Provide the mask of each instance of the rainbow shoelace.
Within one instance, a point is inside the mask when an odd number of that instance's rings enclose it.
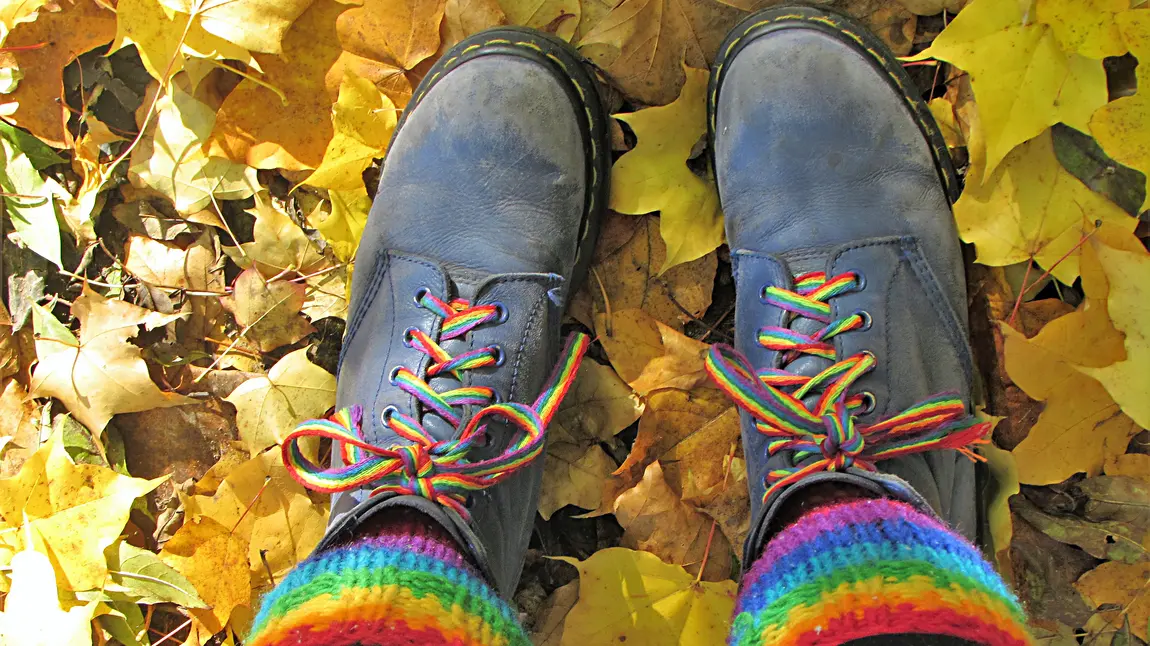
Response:
[[[706,368],[715,383],[754,418],[756,429],[771,439],[767,452],[794,451],[793,467],[770,470],[766,476],[764,502],[781,489],[818,471],[840,471],[852,467],[874,472],[876,462],[904,455],[939,449],[955,449],[974,460],[981,460],[970,446],[988,441],[991,424],[968,414],[962,400],[954,392],[930,396],[899,413],[869,425],[856,424],[856,416],[874,404],[866,394],[850,395],[850,387],[875,365],[875,355],[866,351],[838,361],[812,377],[785,371],[785,366],[805,354],[836,361],[837,355],[831,339],[837,335],[869,326],[871,317],[863,311],[832,320],[830,298],[862,288],[862,278],[852,271],[829,278],[822,271],[797,275],[793,291],[768,285],[761,293],[761,300],[791,313],[791,318],[806,317],[824,325],[810,335],[785,327],[765,327],[758,332],[758,344],[782,354],[781,368],[769,367],[755,371],[748,360],[730,345],[714,345],[706,356]],[[816,404],[809,408],[802,400],[815,393],[820,393]]]
[[[436,441],[418,420],[391,407],[383,413],[382,422],[406,442],[383,447],[367,442],[363,435],[363,408],[357,405],[341,409],[328,418],[305,421],[286,437],[282,446],[284,463],[292,477],[309,489],[330,494],[373,486],[372,494],[391,493],[421,496],[452,509],[467,519],[466,501],[468,494],[500,482],[520,467],[539,457],[544,447],[544,431],[570,387],[590,341],[586,334],[571,334],[559,361],[533,405],[497,401],[493,388],[470,386],[437,392],[425,380],[449,373],[459,379],[463,371],[502,364],[502,352],[497,346],[484,347],[453,357],[422,330],[410,329],[405,334],[404,342],[432,358],[424,378],[402,366],[391,374],[389,382],[415,398],[427,413],[434,414],[462,429],[453,440]],[[443,320],[439,337],[443,341],[463,336],[478,326],[502,321],[507,313],[497,304],[473,305],[462,298],[446,302],[421,289],[416,303],[436,313]],[[518,429],[521,435],[496,457],[471,462],[466,455],[474,447],[486,441],[487,423],[499,419]],[[310,461],[302,452],[301,443],[309,438],[329,438],[341,455],[343,466],[321,467]],[[458,408],[466,405],[483,406],[464,424]]]

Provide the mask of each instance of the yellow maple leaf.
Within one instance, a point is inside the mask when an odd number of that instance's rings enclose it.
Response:
[[[241,61],[257,70],[259,66],[245,48],[207,31],[199,20],[186,12],[174,11],[157,0],[122,0],[117,5],[116,33],[111,52],[130,44],[135,45],[145,68],[151,76],[166,83],[174,75],[184,69],[186,61],[190,58],[202,58],[216,60],[230,59]]]
[[[971,75],[986,140],[986,174],[990,174],[1015,146],[1038,135],[1055,123],[1062,122],[1085,131],[1091,114],[1108,100],[1105,76],[1101,61],[1063,50],[1051,26],[1030,20],[1019,2],[996,0],[973,0],[935,40],[930,47],[912,59],[936,58],[956,65]]]
[[[144,309],[123,301],[106,299],[87,287],[73,305],[72,313],[80,322],[79,340],[49,312],[38,306],[33,308],[34,324],[37,334],[36,349],[39,360],[32,377],[31,392],[33,396],[54,397],[62,401],[75,418],[94,432],[101,432],[114,414],[144,411],[152,408],[183,405],[194,401],[179,394],[161,391],[151,379],[139,347],[129,342],[138,332],[141,325],[150,330],[182,318],[184,314],[167,315]]]
[[[620,379],[611,367],[589,360],[582,363],[574,383],[548,428],[548,440],[539,510],[544,519],[549,519],[554,512],[569,504],[586,509],[599,507],[604,483],[616,467],[615,462],[598,446],[599,442],[608,441],[640,418],[644,405],[627,384]]]
[[[233,254],[232,259],[245,269],[254,266],[265,277],[269,279],[287,272],[310,274],[323,268],[327,261],[300,227],[285,213],[274,205],[267,194],[259,194],[257,198],[256,208],[247,210],[256,220],[253,230],[253,241],[240,245],[242,253]]]
[[[152,490],[165,480],[166,476],[149,481],[125,476],[101,466],[74,463],[68,456],[58,431],[29,458],[15,477],[0,480],[0,524],[13,528],[26,524],[30,529],[31,545],[15,531],[0,532],[0,562],[8,562],[18,550],[31,548],[48,555],[64,589],[78,591],[103,587],[108,573],[107,560],[103,551],[121,535],[134,500]]]
[[[365,228],[372,201],[361,181],[357,188],[347,191],[329,190],[330,206],[326,213],[321,206],[308,216],[308,223],[318,230],[331,247],[337,259],[343,262],[352,262]]]
[[[11,559],[11,588],[5,600],[4,610],[0,612],[0,646],[87,646],[91,644],[92,627],[90,623],[98,602],[93,600],[85,605],[76,605],[67,610],[62,609],[56,586],[56,575],[48,557],[32,548],[32,541],[25,538],[25,548]]]
[[[222,300],[223,306],[234,314],[237,323],[243,327],[243,340],[263,353],[299,341],[315,330],[300,314],[306,298],[306,285],[282,279],[266,280],[254,269],[247,269],[236,278],[232,294]]]
[[[678,98],[670,104],[614,116],[631,126],[638,140],[636,147],[621,157],[612,167],[610,198],[610,208],[623,213],[643,214],[659,211],[661,235],[666,244],[666,259],[660,271],[702,257],[717,248],[723,242],[723,223],[714,183],[694,174],[686,164],[693,148],[706,131],[706,89],[709,76],[707,71],[684,67],[686,81]]]
[[[1140,63],[1136,70],[1138,92],[1132,96],[1119,98],[1096,111],[1090,120],[1090,131],[1108,155],[1119,162],[1143,172],[1147,177],[1147,197],[1142,209],[1150,205],[1150,130],[1147,126],[1150,121],[1150,76],[1150,11],[1139,10],[1118,14],[1116,21],[1125,41]]]
[[[281,54],[281,42],[288,29],[301,14],[315,1],[313,0],[160,0],[161,4],[170,10],[192,16],[205,31],[251,51]]]
[[[975,245],[978,263],[995,266],[1004,266],[1032,259],[1065,284],[1071,284],[1079,274],[1080,250],[1072,252],[1083,236],[1095,230],[1095,222],[1101,221],[1105,226],[1132,232],[1138,221],[1106,198],[1094,192],[1063,168],[1056,157],[1050,132],[1046,132],[1016,148],[981,186],[968,185],[953,209],[962,239]]]
[[[1147,583],[1150,579],[1150,562],[1130,563],[1114,561],[1105,563],[1081,576],[1074,585],[1081,595],[1100,611],[1092,615],[1086,626],[1094,635],[1124,624],[1123,616],[1128,619],[1132,633],[1145,642],[1150,636],[1150,595],[1146,594]],[[1101,610],[1103,604],[1117,609]]]
[[[1095,249],[1109,285],[1106,307],[1115,328],[1125,334],[1125,359],[1103,367],[1083,367],[1082,371],[1102,384],[1127,415],[1144,428],[1150,428],[1150,401],[1147,397],[1150,387],[1150,290],[1150,254],[1140,247],[1137,251],[1115,249],[1103,244],[1095,244]]]
[[[510,24],[527,26],[552,33],[569,42],[574,35],[581,18],[581,3],[577,0],[502,0],[498,3]]]
[[[376,157],[383,157],[397,121],[397,109],[390,99],[377,88],[373,82],[347,72],[341,82],[337,102],[332,107],[333,138],[329,143],[320,164],[304,183],[309,185],[344,191],[364,190],[362,173]]]
[[[159,558],[186,578],[195,588],[210,610],[196,610],[190,611],[214,633],[223,630],[235,608],[251,604],[251,591],[249,579],[248,548],[243,539],[226,526],[210,518],[188,518],[159,554]]]
[[[1035,7],[1038,20],[1049,25],[1063,50],[1067,52],[1075,52],[1091,58],[1100,59],[1111,56],[1121,56],[1128,50],[1116,23],[1116,16],[1130,9],[1130,0],[1037,0]]]
[[[567,616],[560,646],[579,646],[624,643],[645,646],[722,644],[727,637],[737,586],[734,581],[698,582],[680,566],[666,564],[653,554],[621,548],[609,548],[597,552],[583,562],[563,556],[556,559],[578,566],[580,574],[579,599]]]
[[[321,415],[335,404],[335,377],[307,359],[307,348],[288,353],[269,370],[267,376],[249,380],[240,385],[226,399],[237,408],[236,422],[241,438],[253,456],[278,443],[301,422]]]

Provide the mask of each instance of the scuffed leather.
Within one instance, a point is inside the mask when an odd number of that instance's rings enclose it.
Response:
[[[736,346],[757,368],[777,365],[778,355],[761,347],[755,338],[760,327],[785,325],[786,313],[759,300],[765,285],[792,288],[792,276],[811,271],[863,273],[866,288],[831,299],[833,317],[866,310],[874,321],[870,329],[844,333],[833,339],[839,358],[869,349],[877,356],[877,367],[857,382],[852,392],[870,391],[876,396],[877,410],[858,419],[869,424],[938,392],[955,391],[970,402],[973,373],[966,318],[966,296],[962,260],[955,225],[931,150],[903,97],[865,55],[827,33],[799,26],[760,33],[728,60],[715,106],[714,163],[736,280]],[[766,441],[745,412],[742,421],[752,499],[752,531],[745,549],[748,565],[776,529],[771,523],[784,499],[817,481],[839,480],[927,506],[972,539],[977,527],[974,464],[950,450],[880,462],[881,476],[853,469],[846,473],[824,473],[789,488],[763,506],[764,478],[769,469],[790,463],[790,455],[766,456]],[[806,355],[787,367],[803,375],[814,375],[831,362]],[[809,333],[821,325],[803,319],[795,326]]]
[[[506,321],[482,325],[463,337],[440,343],[452,355],[495,344],[504,350],[503,366],[463,371],[463,384],[493,387],[503,400],[533,405],[558,356],[561,315],[568,296],[584,217],[586,158],[579,122],[561,80],[543,65],[515,55],[491,54],[467,61],[448,71],[406,116],[391,145],[357,257],[349,319],[337,381],[336,407],[363,405],[365,440],[383,447],[401,442],[380,419],[389,405],[420,420],[416,400],[388,382],[393,370],[401,365],[424,377],[430,359],[402,342],[407,328],[419,328],[438,342],[442,320],[414,301],[417,291],[427,289],[440,299],[465,298],[476,304],[502,303],[507,313]],[[371,498],[367,489],[333,495],[331,523],[322,545],[330,545],[350,535],[369,516],[396,505],[417,508],[449,529],[503,596],[511,596],[519,578],[538,503],[543,460],[539,458],[497,486],[475,493],[467,505],[472,521],[418,497],[388,495]],[[488,426],[491,445],[475,449],[471,459],[479,460],[502,452],[514,437],[512,427],[494,420]],[[425,428],[439,441],[457,437],[457,428],[430,413],[420,418]],[[440,391],[460,385],[453,377],[436,377],[428,383]],[[465,420],[477,411],[465,410]]]

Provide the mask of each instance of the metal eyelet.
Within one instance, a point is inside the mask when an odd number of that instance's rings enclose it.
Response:
[[[508,320],[509,316],[508,308],[501,302],[492,303],[496,309],[498,317],[494,322],[499,324],[504,323]]]
[[[391,370],[388,377],[390,385],[394,386],[397,385],[397,379],[402,366],[397,366]]]
[[[867,285],[867,280],[865,274],[859,270],[851,270],[847,273],[853,274],[857,283],[853,291],[860,292],[866,289]]]
[[[497,391],[493,391],[493,404],[500,404],[505,402],[501,393]]]
[[[407,347],[412,347],[414,339],[414,333],[416,332],[416,328],[412,327],[408,327],[404,332],[403,339],[403,344]]]
[[[391,416],[398,413],[398,408],[393,405],[389,405],[383,409],[380,415],[381,422],[386,425],[388,424]]]
[[[877,400],[875,395],[869,391],[863,391],[860,395],[864,399],[863,408],[856,414],[861,415],[865,415],[874,411],[877,406]]]
[[[506,358],[506,354],[500,345],[495,345],[491,347],[495,360],[494,367],[500,367],[504,365]]]
[[[868,356],[877,363],[877,357],[872,351],[868,350],[863,350],[860,354],[864,356]]]
[[[421,300],[431,291],[425,287],[419,287],[415,292],[413,297],[413,301],[417,307],[422,307]]]
[[[865,310],[857,310],[854,314],[859,316],[862,320],[862,325],[854,331],[865,331],[871,329],[873,322],[873,318],[870,313]]]
[[[768,285],[765,284],[761,286],[759,293],[759,299],[762,304],[767,304],[767,293]]]

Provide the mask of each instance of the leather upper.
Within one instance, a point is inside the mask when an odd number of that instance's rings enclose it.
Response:
[[[838,359],[865,351],[873,352],[878,362],[851,390],[874,394],[875,411],[858,416],[863,425],[900,411],[937,392],[954,391],[970,402],[974,366],[967,340],[965,281],[958,237],[937,160],[908,99],[869,50],[833,31],[800,20],[735,32],[733,54],[718,63],[717,94],[712,97],[714,167],[726,223],[736,285],[736,347],[757,368],[780,366],[781,356],[758,345],[757,331],[764,326],[788,326],[788,313],[759,299],[763,286],[793,287],[794,275],[821,270],[831,276],[854,271],[865,278],[865,287],[830,299],[833,320],[863,310],[871,316],[871,326],[833,337]],[[806,485],[820,480],[841,479],[930,507],[971,537],[976,528],[973,464],[953,451],[940,451],[879,463],[879,469],[898,478],[871,476],[853,468],[849,474],[821,473],[785,490],[763,508],[764,476],[770,468],[791,462],[789,453],[767,458],[767,438],[757,431],[750,416],[743,412],[743,433],[751,486],[752,533],[747,546],[748,563],[772,531],[771,518],[784,500]],[[834,362],[805,354],[786,369],[811,377]],[[800,318],[791,325],[808,334],[823,324]]]

